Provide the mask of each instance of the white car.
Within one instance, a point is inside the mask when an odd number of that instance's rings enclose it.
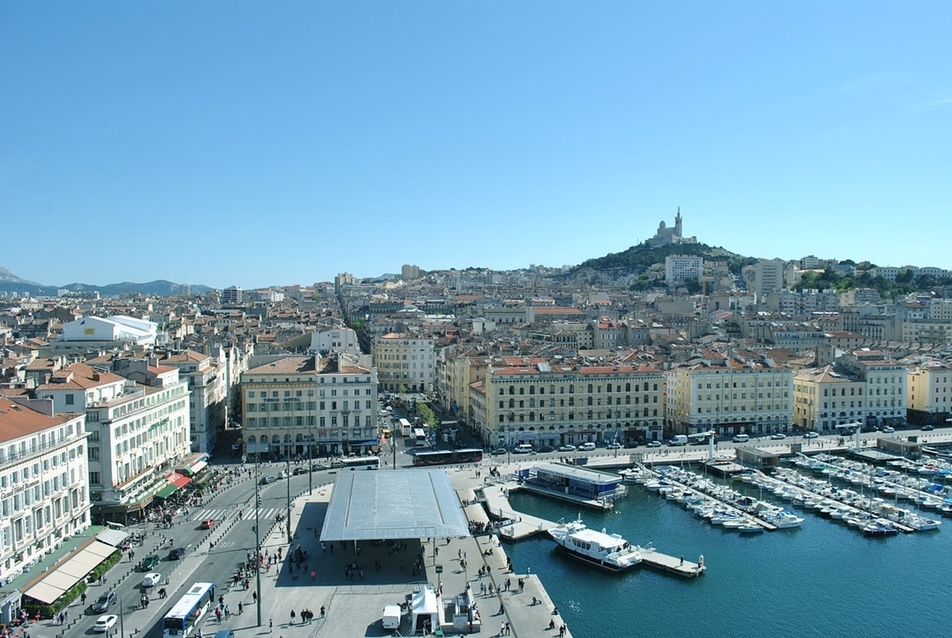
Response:
[[[144,588],[148,588],[153,587],[157,585],[161,582],[162,578],[161,574],[157,573],[146,573],[140,586]]]
[[[593,442],[587,442],[582,444],[579,448],[579,450],[584,451],[592,451],[596,449],[596,444]]]
[[[613,450],[622,448],[621,444],[620,444],[616,442],[612,442],[607,445],[607,449],[611,449]]]
[[[564,452],[568,452],[575,451],[576,449],[575,445],[570,444],[566,444],[559,447],[557,451]]]
[[[118,615],[104,615],[99,617],[94,625],[93,629],[95,632],[102,633],[108,632],[111,628],[115,626],[118,620]]]
[[[819,434],[815,431],[808,431],[804,434],[804,438],[809,439],[818,438]]]
[[[770,438],[774,440],[782,440],[786,438],[785,434],[781,433],[774,433],[776,434],[772,434]]]

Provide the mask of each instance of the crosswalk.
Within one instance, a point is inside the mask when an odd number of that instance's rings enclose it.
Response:
[[[194,521],[201,521],[209,519],[213,519],[217,521],[223,521],[231,518],[235,516],[235,507],[229,508],[207,508],[193,515]],[[261,521],[275,520],[277,514],[284,512],[286,508],[261,508],[259,512],[259,517]],[[254,520],[255,516],[255,511],[253,507],[240,510],[242,520]]]

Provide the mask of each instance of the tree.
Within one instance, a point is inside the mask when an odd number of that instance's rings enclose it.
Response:
[[[700,293],[702,289],[702,285],[697,278],[687,278],[684,283],[689,295],[694,295]]]

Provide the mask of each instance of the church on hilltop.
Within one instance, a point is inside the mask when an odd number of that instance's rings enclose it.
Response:
[[[675,219],[675,223],[673,227],[668,227],[664,221],[660,222],[656,235],[645,242],[649,247],[654,248],[676,244],[698,244],[696,237],[684,237],[682,233],[682,218],[680,214],[680,206],[678,209]]]

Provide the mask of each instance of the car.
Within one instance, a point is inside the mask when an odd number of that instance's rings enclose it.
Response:
[[[279,474],[277,478],[282,480],[288,478],[288,474],[286,471],[282,470]]]
[[[736,443],[744,443],[750,441],[750,436],[747,434],[737,434],[732,437],[732,441]]]
[[[926,425],[921,428],[923,432],[924,431],[932,431],[936,428],[932,425]]]
[[[774,433],[769,437],[773,440],[782,440],[786,439],[786,435],[782,433]]]
[[[108,632],[111,628],[115,626],[118,620],[118,615],[103,615],[98,618],[93,627],[93,631],[100,633]]]
[[[304,467],[296,467],[293,471],[293,475],[300,475],[304,474],[308,472],[308,469]]]
[[[886,426],[882,428],[882,432],[887,433],[894,433],[896,429],[891,426]]]
[[[215,519],[204,519],[200,525],[200,529],[205,530],[209,530],[213,528],[215,524]]]
[[[519,444],[514,447],[512,451],[515,454],[535,454],[534,448],[529,444]]]
[[[141,587],[146,588],[154,587],[162,581],[162,576],[158,573],[153,572],[151,573],[147,573],[142,580]]]
[[[139,566],[140,571],[144,572],[148,572],[158,565],[160,561],[160,556],[156,554],[152,554],[145,557],[140,561]]]
[[[656,440],[653,440],[647,443],[647,447],[652,448],[658,448],[662,446],[661,442]]]
[[[578,449],[582,451],[592,451],[596,449],[596,444],[593,442],[587,442],[580,445]]]
[[[111,605],[115,604],[117,597],[116,593],[111,590],[101,594],[99,598],[92,604],[91,608],[93,612],[100,613],[107,611]]]
[[[614,450],[622,448],[621,444],[620,444],[616,442],[612,442],[607,445],[607,449],[611,449]]]
[[[498,449],[493,449],[490,454],[493,456],[505,455],[507,452],[507,450],[503,448],[496,448]]]
[[[576,446],[575,446],[571,444],[567,444],[560,446],[558,449],[559,452],[571,452],[576,450]]]
[[[274,476],[265,476],[260,479],[260,484],[265,485],[273,483],[277,480]]]
[[[815,431],[807,431],[804,435],[805,440],[806,439],[811,439],[818,438],[819,434]]]
[[[544,445],[540,447],[539,446],[538,452],[543,453],[554,452],[555,450],[554,446],[548,445]]]
[[[184,557],[185,552],[185,548],[175,548],[171,550],[168,555],[168,560],[173,561],[179,560]]]
[[[328,466],[322,463],[316,463],[311,466],[311,471],[323,471],[328,469]]]
[[[639,447],[639,442],[635,440],[630,440],[625,442],[624,447],[630,449]]]

